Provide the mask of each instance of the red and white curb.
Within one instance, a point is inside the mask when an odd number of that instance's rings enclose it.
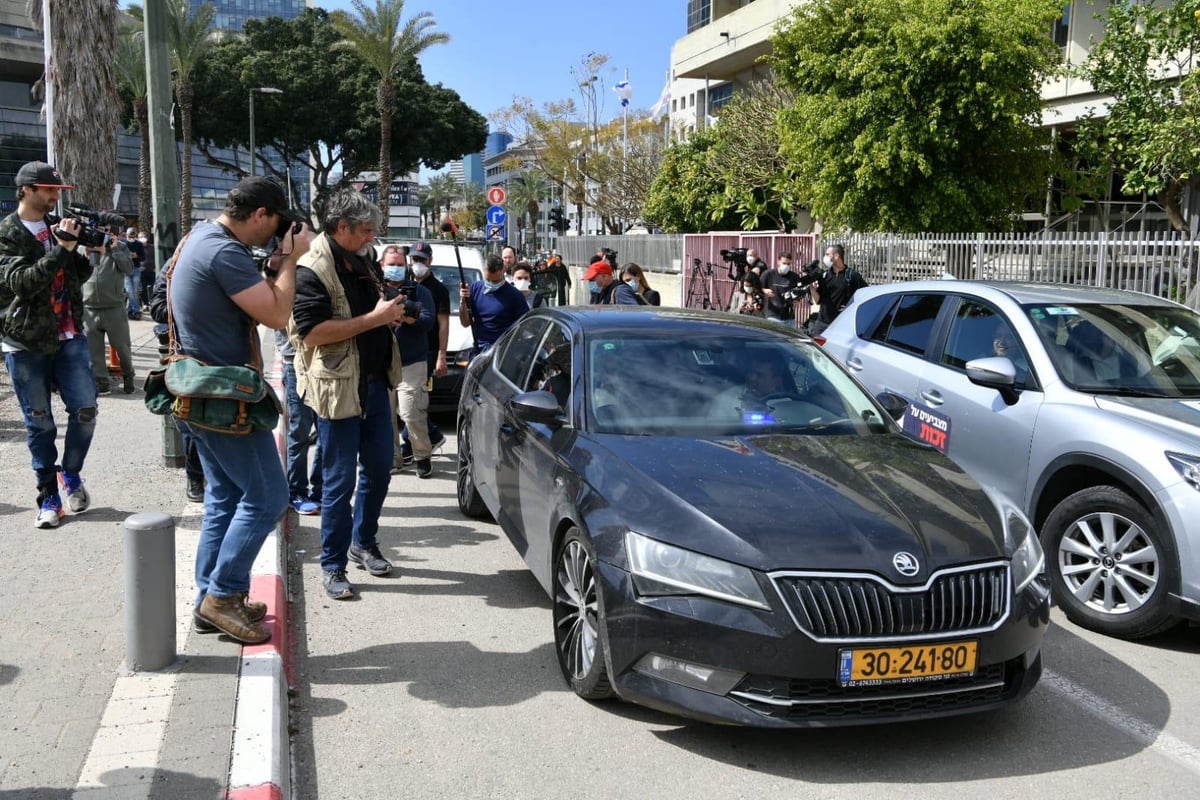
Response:
[[[251,571],[251,598],[267,603],[267,614],[263,621],[271,630],[271,639],[265,644],[243,646],[240,664],[228,787],[225,800],[287,800],[290,796],[290,750],[288,704],[288,688],[294,684],[294,677],[286,585],[286,544],[294,518],[289,509],[262,547]],[[281,363],[277,356],[268,377],[285,406],[275,436],[282,456],[285,452],[286,399],[281,385]]]

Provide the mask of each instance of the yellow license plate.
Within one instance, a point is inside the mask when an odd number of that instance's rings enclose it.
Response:
[[[913,683],[943,679],[948,677],[973,674],[976,668],[978,642],[973,641],[884,648],[864,648],[839,650],[838,682],[843,686],[867,686],[888,683]]]

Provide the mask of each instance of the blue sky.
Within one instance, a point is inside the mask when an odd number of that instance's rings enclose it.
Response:
[[[466,103],[485,116],[510,105],[514,95],[529,96],[539,103],[579,96],[570,70],[592,52],[610,56],[604,74],[603,119],[620,116],[620,100],[611,88],[628,71],[633,93],[631,107],[648,109],[655,103],[666,81],[672,44],[686,33],[686,0],[407,0],[405,18],[424,9],[433,13],[439,30],[450,34],[450,42],[427,49],[420,60],[427,80],[457,90]],[[318,7],[351,10],[348,0],[317,0]]]

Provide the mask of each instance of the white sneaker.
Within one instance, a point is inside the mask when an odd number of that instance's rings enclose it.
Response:
[[[61,501],[57,494],[48,496],[41,502],[39,510],[35,520],[35,527],[39,529],[46,529],[57,528],[64,513]]]
[[[65,490],[67,506],[74,515],[87,510],[90,505],[90,496],[79,474],[72,474],[61,471],[58,475],[60,485]]]

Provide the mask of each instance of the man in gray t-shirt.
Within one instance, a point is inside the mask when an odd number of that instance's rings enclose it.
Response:
[[[256,363],[258,323],[277,329],[286,326],[294,302],[296,260],[307,251],[311,233],[299,223],[299,215],[289,210],[282,188],[265,177],[251,177],[237,183],[217,221],[198,223],[182,242],[168,279],[168,301],[179,351],[209,364],[248,365]],[[270,629],[258,621],[268,612],[266,603],[248,600],[251,566],[266,538],[287,506],[287,487],[272,431],[256,431],[247,435],[223,434],[180,421],[179,428],[195,440],[206,479],[205,510],[195,567],[198,592],[194,614],[195,629],[202,633],[220,631],[243,643],[258,644],[270,639]],[[269,279],[258,272],[249,247],[266,245],[281,238],[279,271]]]

